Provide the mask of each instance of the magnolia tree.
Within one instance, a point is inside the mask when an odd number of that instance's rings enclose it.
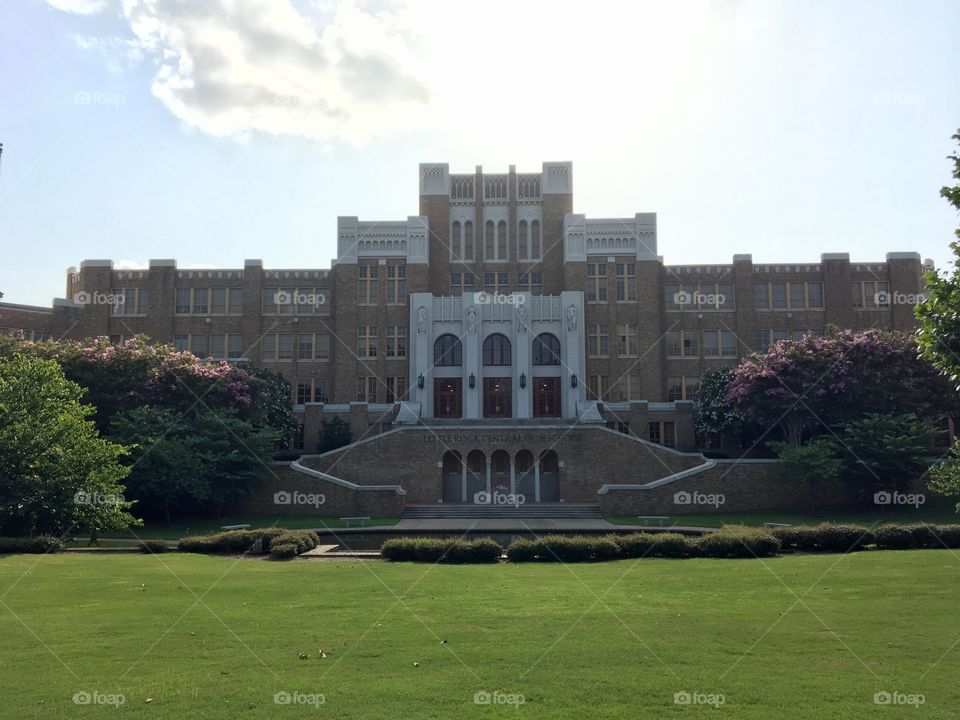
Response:
[[[802,340],[777,342],[769,351],[747,357],[735,368],[725,396],[725,404],[728,409],[761,426],[781,428],[785,441],[795,446],[816,435],[837,433],[840,425],[869,413],[911,413],[922,418],[932,419],[957,408],[957,394],[952,386],[929,361],[918,356],[917,341],[912,335],[869,329],[861,332],[841,331],[824,338],[806,337]]]

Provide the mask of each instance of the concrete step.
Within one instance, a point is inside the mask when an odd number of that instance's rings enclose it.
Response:
[[[522,504],[518,507],[503,505],[448,504],[428,505],[409,505],[404,508],[403,519],[500,518],[504,519],[523,518],[602,518],[599,505],[583,504],[549,503]]]

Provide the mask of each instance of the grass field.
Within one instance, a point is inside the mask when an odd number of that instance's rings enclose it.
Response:
[[[171,554],[160,556],[0,556],[0,717],[7,718],[335,718],[682,718],[955,718],[960,702],[960,628],[956,621],[960,556],[947,550],[792,556],[768,560],[644,560],[585,565],[432,566],[378,562],[277,562]],[[883,706],[873,702],[877,692],[902,693],[900,701],[925,699],[922,705]],[[124,704],[78,706],[71,698],[83,692],[103,701],[122,693]],[[276,693],[288,693],[298,701],[326,702],[302,707],[274,704]],[[475,704],[475,694],[487,692],[500,701],[525,701],[521,704]],[[724,704],[676,705],[677,692],[698,700]]]

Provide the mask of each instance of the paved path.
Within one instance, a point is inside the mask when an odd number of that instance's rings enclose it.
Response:
[[[481,531],[555,531],[588,530],[597,531],[614,530],[615,526],[605,520],[598,518],[522,518],[510,519],[488,518],[448,518],[432,519],[402,519],[391,529],[399,531],[464,531],[468,530]]]

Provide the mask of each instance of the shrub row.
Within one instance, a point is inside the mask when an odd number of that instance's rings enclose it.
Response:
[[[884,525],[871,529],[860,526],[824,523],[818,526],[797,526],[773,529],[773,533],[781,542],[783,549],[813,552],[850,552],[862,549],[870,544],[882,549],[960,548],[960,525],[935,525],[929,524],[899,525]]]
[[[37,536],[33,537],[0,537],[0,554],[25,553],[41,554],[58,550],[62,547],[62,542],[57,538],[50,536]]]
[[[165,553],[170,550],[170,546],[166,540],[152,539],[141,540],[139,544],[139,549],[144,553],[150,554]]]
[[[270,555],[275,545],[291,545],[298,550],[296,555],[319,544],[319,537],[311,531],[291,531],[280,528],[261,528],[263,529],[229,531],[207,535],[184,537],[179,542],[179,550],[186,552],[208,554],[226,554],[245,553],[255,555]],[[277,555],[282,556],[284,551]]]
[[[317,547],[319,543],[319,538],[315,532],[307,530],[297,530],[295,531],[284,531],[272,537],[269,546],[270,556],[275,559],[286,559],[294,557]]]
[[[500,545],[491,539],[466,540],[454,538],[396,538],[386,541],[381,547],[381,555],[384,559],[396,562],[409,561],[458,564],[469,563],[494,563],[499,561],[502,551]]]

